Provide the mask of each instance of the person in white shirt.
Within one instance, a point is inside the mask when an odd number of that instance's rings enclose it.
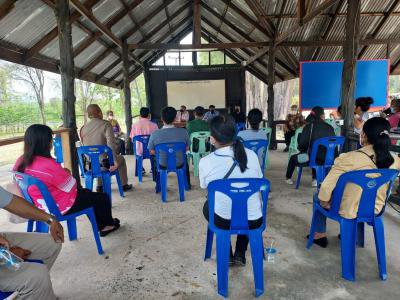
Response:
[[[189,112],[187,110],[186,106],[182,105],[177,113],[175,121],[178,122],[188,122],[189,120]]]
[[[223,179],[230,172],[233,165],[235,165],[228,178],[263,178],[257,155],[252,151],[244,148],[242,144],[236,135],[236,127],[234,122],[229,118],[225,118],[222,116],[215,116],[210,123],[210,142],[216,149],[214,152],[201,159],[199,165],[199,176],[201,188],[206,189],[209,183],[214,180]],[[214,221],[216,226],[222,229],[229,230],[230,224],[232,204],[230,198],[223,194],[217,193],[215,199]],[[257,193],[248,199],[248,212],[249,228],[254,229],[260,227],[262,223],[262,206],[261,199]],[[248,238],[244,235],[238,235],[235,252],[234,256],[231,248],[230,264],[245,265],[246,261],[245,256],[248,244]],[[203,206],[203,214],[208,221],[209,215],[208,201]]]
[[[219,113],[216,109],[215,111],[215,107],[214,105],[210,105],[209,107],[209,111],[204,115],[203,120],[207,121],[208,122],[209,122],[215,117],[219,115]]]
[[[355,100],[355,108],[354,113],[355,111],[354,120],[354,132],[360,134],[362,130],[363,124],[369,119],[369,115],[368,110],[369,112],[370,107],[374,102],[373,98],[369,97],[360,97]]]

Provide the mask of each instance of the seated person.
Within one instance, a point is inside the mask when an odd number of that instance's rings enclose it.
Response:
[[[175,120],[175,122],[178,122],[185,123],[189,121],[189,113],[185,105],[182,105],[177,113]]]
[[[106,113],[108,121],[111,123],[114,134],[115,137],[120,148],[118,154],[124,155],[126,154],[125,149],[125,143],[124,138],[123,140],[124,135],[118,122],[114,117],[114,115],[113,111],[110,110]]]
[[[113,153],[114,159],[114,166],[110,167],[110,171],[114,171],[118,169],[124,191],[132,190],[132,185],[128,184],[127,170],[126,163],[124,157],[118,154],[119,150],[119,146],[115,139],[112,127],[110,122],[103,120],[103,114],[100,108],[97,104],[90,104],[87,108],[87,113],[90,120],[87,124],[82,127],[80,132],[82,144],[86,146],[101,145],[106,145],[110,147]],[[102,184],[100,179],[97,179],[98,184],[97,191],[102,191]]]
[[[360,97],[355,100],[354,120],[354,132],[360,134],[363,124],[369,119],[369,115],[368,110],[369,112],[370,107],[374,102],[374,100],[370,97]]]
[[[50,234],[38,233],[10,232],[0,234],[0,246],[7,248],[13,253],[23,259],[41,260],[44,264],[33,263],[25,261],[18,270],[11,270],[2,266],[0,274],[0,290],[4,292],[18,292],[17,299],[40,299],[53,300],[57,299],[53,290],[49,272],[61,250],[61,245],[64,241],[64,237],[63,228],[55,217],[35,207],[24,199],[10,193],[0,187],[0,207],[11,213],[23,218],[44,222],[48,224]]]
[[[139,120],[132,125],[132,127],[130,135],[131,141],[135,136],[142,135],[150,135],[155,131],[159,128],[158,127],[155,123],[150,121],[150,112],[149,108],[143,106],[140,110],[140,116]],[[136,145],[137,154],[140,155],[143,153],[142,144],[140,143],[136,143],[135,147]],[[143,171],[144,173],[144,169],[143,167]]]
[[[63,168],[51,157],[52,141],[53,132],[48,126],[39,124],[33,124],[26,130],[24,138],[24,154],[16,162],[13,170],[30,175],[42,181],[48,189],[60,211],[64,215],[72,214],[87,208],[93,207],[99,231],[101,236],[105,236],[113,231],[117,230],[120,226],[119,220],[112,217],[110,200],[107,194],[103,193],[97,193],[84,189],[78,189],[76,181],[68,169]],[[36,187],[29,188],[29,193],[33,201],[38,208],[45,210],[46,208],[40,192]]]
[[[151,134],[149,141],[148,148],[152,156],[153,164],[153,180],[157,182],[156,178],[157,174],[155,158],[155,146],[162,143],[182,142],[186,144],[187,148],[185,149],[188,150],[189,148],[190,142],[187,130],[183,128],[176,128],[173,124],[176,117],[176,112],[175,108],[171,107],[165,107],[161,113],[161,117],[163,124],[164,124],[162,128],[155,131]],[[165,153],[160,153],[160,165],[166,167],[167,163]],[[184,157],[178,153],[177,156],[177,167],[182,166]],[[190,187],[190,176],[188,164],[186,164],[186,175]],[[159,192],[158,186],[156,186],[156,191]]]
[[[393,99],[391,102],[391,106],[390,108],[391,114],[388,118],[389,123],[391,128],[395,128],[399,127],[400,119],[400,99]]]
[[[328,124],[324,122],[325,116],[323,107],[316,106],[312,108],[310,115],[306,118],[307,124],[298,138],[298,149],[300,152],[299,154],[295,154],[290,157],[287,169],[286,176],[286,184],[293,185],[292,176],[296,167],[302,165],[298,160],[299,155],[306,153],[310,156],[312,150],[313,144],[317,139],[331,136],[335,136],[334,129]],[[325,158],[325,154],[326,150],[324,148],[320,151],[318,151],[317,158],[317,163],[323,164]],[[315,174],[314,169],[312,173],[313,178],[312,183],[312,187],[317,187],[317,182],[315,178]]]
[[[209,183],[214,180],[228,178],[263,178],[257,155],[253,151],[244,148],[242,143],[236,137],[236,124],[229,118],[225,118],[222,116],[217,116],[212,119],[210,123],[211,143],[215,146],[216,150],[207,156],[203,157],[200,161],[199,166],[199,176],[201,188],[206,189]],[[223,194],[217,194],[215,198],[215,212],[214,219],[216,227],[227,230],[230,230],[231,208],[231,199]],[[254,229],[260,227],[262,223],[262,204],[259,195],[255,194],[248,199],[248,212],[249,228]],[[245,235],[238,235],[236,243],[235,255],[231,248],[230,263],[244,266],[246,262],[245,255],[248,244],[248,237]],[[205,202],[203,209],[204,216],[208,221],[209,215],[209,211],[208,202]]]
[[[210,122],[214,117],[219,115],[219,111],[215,110],[215,106],[214,105],[210,105],[209,107],[209,111],[205,113],[203,120],[207,121],[205,122]]]
[[[297,129],[304,126],[305,122],[303,116],[299,110],[297,105],[292,105],[290,110],[286,118],[286,123],[284,126],[284,135],[286,147],[283,152],[288,152],[290,147],[291,139],[294,136]]]
[[[362,148],[358,150],[341,154],[335,161],[332,168],[321,185],[316,201],[320,201],[321,206],[327,209],[330,208],[331,197],[340,176],[345,173],[350,171],[372,169],[384,169],[391,168],[400,169],[400,158],[389,153],[390,141],[389,134],[390,126],[389,122],[383,118],[379,117],[374,117],[365,122],[360,136]],[[357,185],[348,184],[344,191],[339,213],[343,217],[349,219],[353,219],[357,217],[358,208],[362,190]],[[318,218],[314,238],[314,243],[324,248],[329,244],[326,235],[326,217],[321,214]],[[375,214],[380,213],[385,204],[387,190],[383,188],[378,190],[377,197],[375,204]]]
[[[204,114],[204,108],[201,106],[197,106],[194,110],[195,119],[187,123],[187,129],[189,136],[190,137],[192,133],[196,132],[205,131],[209,131],[209,124],[205,121],[203,120]],[[192,147],[194,152],[198,152],[198,140],[194,138]],[[209,143],[206,144],[207,152],[209,149]]]
[[[240,105],[235,105],[234,108],[233,113],[232,111],[231,115],[236,123],[246,123],[246,117],[245,113],[241,111],[241,109]]]

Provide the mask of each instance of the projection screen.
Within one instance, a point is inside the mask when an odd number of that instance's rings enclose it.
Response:
[[[167,81],[167,97],[168,105],[177,108],[178,110],[181,105],[185,105],[189,109],[193,109],[197,106],[202,106],[205,108],[212,104],[217,108],[225,108],[226,99],[225,98],[225,80],[196,80],[194,81]]]

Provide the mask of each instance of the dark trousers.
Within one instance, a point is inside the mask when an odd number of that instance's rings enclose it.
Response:
[[[98,229],[101,230],[105,227],[114,225],[114,220],[112,216],[111,207],[111,202],[107,194],[103,193],[93,192],[87,189],[78,189],[77,196],[75,201],[73,205],[68,211],[66,215],[75,213],[88,208],[93,207]]]
[[[299,166],[306,167],[308,166],[308,163],[299,164],[298,159],[299,154],[295,154],[290,157],[287,168],[286,177],[288,179],[292,178],[295,168]],[[315,171],[316,170],[312,169],[312,178],[315,179],[316,177]]]
[[[235,254],[240,256],[244,256],[249,242],[248,237],[245,235],[238,235],[237,238],[235,250]],[[228,230],[230,229],[230,220],[222,218],[216,214],[214,214],[214,220],[215,226],[221,229]],[[249,229],[254,229],[259,228],[262,224],[262,218],[255,220],[249,220],[248,223]],[[206,220],[209,221],[209,211],[208,202],[207,200],[204,204],[203,209],[203,214]]]
[[[288,148],[291,142],[291,138],[295,135],[295,131],[291,130],[290,130],[284,133],[284,135],[285,143]]]
[[[199,146],[199,141],[196,137],[195,139],[194,137],[192,146],[193,152],[198,152]],[[208,142],[205,143],[206,149],[206,151],[210,151],[211,146],[212,145]]]
[[[150,157],[151,161],[152,173],[153,181],[156,182],[157,182],[157,176],[159,176],[157,170],[157,166],[156,159],[155,155],[151,155]],[[189,166],[187,162],[186,165],[186,174],[187,180],[189,187],[191,186],[190,179],[190,175]],[[166,170],[166,167],[163,167],[161,164],[161,168],[165,168]],[[183,158],[186,159],[186,157]],[[179,166],[176,167],[179,168]]]
[[[119,154],[124,155],[126,155],[125,141],[123,139],[117,138],[117,140],[119,147]]]

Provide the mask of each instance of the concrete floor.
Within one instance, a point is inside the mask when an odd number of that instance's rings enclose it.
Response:
[[[118,196],[114,185],[113,215],[121,219],[122,229],[101,240],[106,254],[98,256],[88,221],[84,217],[78,220],[78,241],[72,242],[67,240],[51,274],[56,295],[63,299],[217,299],[215,249],[211,260],[203,262],[206,224],[201,213],[205,192],[200,189],[196,178],[192,178],[193,190],[186,194],[185,203],[178,202],[176,181],[173,176],[169,177],[168,203],[162,204],[159,195],[154,194],[154,186],[149,176],[145,176],[143,184],[138,185],[135,178],[135,190],[122,199]],[[312,194],[310,174],[305,171],[301,188],[297,191],[292,187],[286,186],[283,179],[288,155],[279,151],[271,151],[271,168],[267,172],[267,177],[272,183],[268,209],[268,224],[264,237],[265,245],[273,238],[278,251],[275,264],[264,264],[265,288],[264,299],[400,299],[400,259],[399,240],[400,216],[388,206],[385,220],[388,279],[385,283],[379,280],[372,230],[366,228],[366,248],[357,250],[357,282],[347,282],[341,278],[339,242],[337,238],[338,230],[336,223],[328,223],[329,246],[326,250],[315,246],[309,252],[305,248],[305,240],[311,216]],[[254,291],[250,252],[247,252],[248,263],[245,268],[232,267],[229,274],[229,295],[231,299],[253,299]],[[24,231],[25,225],[9,224],[3,211],[0,216],[2,230]],[[129,173],[133,174],[133,158],[128,156]],[[5,177],[0,173],[3,182]]]

